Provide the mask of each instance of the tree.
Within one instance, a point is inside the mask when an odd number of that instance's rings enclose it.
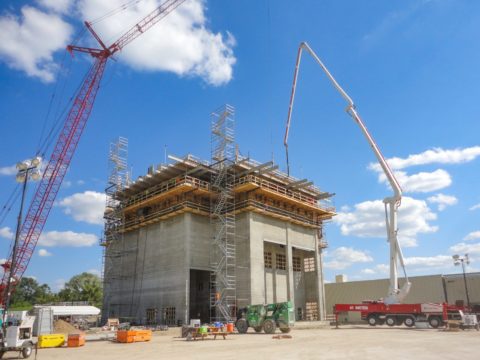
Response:
[[[57,294],[61,301],[87,301],[91,304],[100,307],[102,302],[103,292],[101,280],[98,276],[90,273],[85,272],[74,276],[65,284],[64,288]]]
[[[27,309],[31,308],[34,304],[42,304],[55,301],[56,299],[56,295],[52,293],[51,288],[46,284],[39,285],[36,279],[29,277],[23,277],[18,285],[12,295],[11,304],[11,309]]]

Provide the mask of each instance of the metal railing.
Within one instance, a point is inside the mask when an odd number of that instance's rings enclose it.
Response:
[[[127,200],[123,201],[121,206],[125,209],[131,206],[139,204],[149,199],[183,185],[188,185],[208,191],[210,190],[210,184],[206,181],[201,180],[197,178],[186,175],[178,177],[165,181],[146,190],[133,196],[129,197]]]
[[[210,210],[208,206],[193,202],[189,201],[184,201],[166,208],[153,212],[147,215],[136,217],[133,219],[125,221],[122,227],[122,231],[127,231],[131,228],[137,225],[141,225],[143,223],[149,222],[170,213],[187,208],[188,208],[205,212],[207,216]]]
[[[258,186],[269,190],[297,201],[313,206],[322,210],[330,212],[334,212],[336,210],[332,207],[326,205],[317,201],[314,197],[310,197],[299,192],[290,190],[283,186],[278,185],[272,182],[260,177],[253,175],[247,175],[240,178],[235,182],[235,186],[244,185],[242,184],[252,183]]]
[[[237,203],[236,209],[239,210],[246,207],[251,206],[258,208],[264,211],[276,214],[285,217],[290,218],[293,220],[307,224],[317,227],[321,225],[316,220],[311,217],[307,217],[272,205],[253,200],[244,200],[244,201]]]

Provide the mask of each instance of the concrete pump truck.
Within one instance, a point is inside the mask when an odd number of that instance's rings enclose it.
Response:
[[[385,209],[385,216],[387,235],[387,240],[389,244],[390,272],[388,293],[385,298],[377,301],[365,301],[360,304],[336,304],[333,309],[338,326],[338,314],[344,312],[361,312],[362,319],[367,321],[370,326],[385,324],[392,326],[404,324],[408,327],[414,326],[416,321],[427,321],[431,327],[436,328],[443,324],[450,315],[461,313],[462,308],[451,305],[434,303],[408,304],[403,303],[411,288],[411,284],[406,273],[404,258],[397,237],[398,228],[397,223],[398,209],[401,203],[402,195],[402,190],[394,174],[367,128],[358,113],[352,99],[338,83],[317,55],[306,42],[302,42],[298,50],[288,113],[284,143],[286,151],[287,172],[289,173],[288,139],[294,100],[301,58],[303,50],[307,51],[321,68],[334,87],[347,103],[346,111],[360,128],[363,134],[371,148],[393,191],[392,196],[386,197],[383,201]],[[398,274],[398,262],[401,265],[405,279],[402,288],[399,287]]]

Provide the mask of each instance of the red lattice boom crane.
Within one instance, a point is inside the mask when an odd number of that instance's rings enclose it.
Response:
[[[18,283],[27,268],[65,175],[89,117],[101,82],[108,59],[157,23],[180,5],[187,0],[166,0],[152,12],[141,20],[112,44],[107,47],[93,29],[90,23],[84,22],[87,28],[98,42],[100,46],[99,49],[69,45],[66,49],[71,53],[75,51],[86,53],[92,56],[95,60],[81,86],[68,113],[52,154],[31,203],[20,231],[17,246],[17,253],[14,260],[12,252],[4,265],[4,273],[0,286],[0,304],[4,305],[6,299]]]

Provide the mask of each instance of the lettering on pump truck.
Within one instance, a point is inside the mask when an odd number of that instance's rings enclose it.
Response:
[[[443,308],[441,304],[429,303],[423,303],[425,304],[421,304],[421,311],[424,312],[442,312],[443,310]]]
[[[368,306],[362,305],[352,305],[351,307],[350,305],[350,310],[368,310]]]

